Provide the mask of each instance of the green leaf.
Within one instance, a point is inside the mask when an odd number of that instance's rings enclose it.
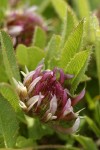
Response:
[[[29,64],[28,68],[31,70],[35,69],[39,63],[45,56],[45,52],[39,48],[37,47],[29,47],[28,49],[27,47],[28,54]]]
[[[98,42],[100,41],[100,34],[99,21],[96,15],[92,15],[91,17],[91,15],[85,19],[85,29],[84,40],[83,38],[84,42],[84,45],[88,45],[86,44],[91,45],[89,44],[94,45],[95,43],[95,48],[97,51],[98,52],[98,47],[99,49],[98,44],[99,46]],[[100,53],[96,54],[98,55]]]
[[[90,119],[89,117],[85,116],[85,119],[94,133],[100,138],[100,130],[95,123],[94,120]]]
[[[2,64],[0,64],[0,82],[7,82],[8,80],[6,73],[4,69],[4,65]]]
[[[62,54],[60,60],[60,64],[59,64],[61,68],[65,68],[66,66],[74,55],[79,51],[82,40],[83,34],[84,20],[82,20],[79,24],[70,35],[64,46],[64,48],[62,50]]]
[[[93,1],[95,0],[89,0],[90,5],[91,5],[93,11],[96,7],[97,9],[100,3],[100,1],[98,0]]]
[[[33,143],[33,139],[28,138],[28,139],[22,136],[19,136],[17,140],[16,145],[18,148],[22,148],[26,147],[24,148],[29,147],[27,148],[32,147],[34,147],[32,146],[37,144],[35,143]]]
[[[95,106],[95,117],[97,122],[99,126],[100,129],[100,101],[96,101]]]
[[[62,37],[61,46],[59,47],[63,47],[65,45],[63,45],[67,39],[69,35],[78,23],[78,22],[77,18],[75,14],[71,8],[66,1],[67,9],[67,13],[63,21],[62,31],[62,35],[61,33]]]
[[[3,96],[3,97],[7,99],[17,113],[19,110],[19,98],[15,91],[13,89],[9,84],[5,83],[1,83],[0,86],[0,92]]]
[[[47,68],[51,69],[49,68],[52,62],[53,65],[53,63],[52,59],[54,59],[54,57],[58,58],[60,53],[61,53],[59,47],[60,49],[60,45],[61,37],[57,35],[53,35],[51,38],[51,39],[47,46],[46,50],[47,54],[46,52],[45,62],[46,68]]]
[[[5,10],[3,8],[3,6],[2,8],[0,4],[0,28],[1,28],[3,24],[2,23],[4,22],[2,22],[5,16],[5,12],[4,14]]]
[[[42,49],[43,48],[45,47],[46,41],[46,32],[42,29],[40,27],[36,27],[33,38],[33,44],[31,44]]]
[[[8,80],[4,67],[3,59],[2,55],[1,46],[0,48],[0,82],[7,82]]]
[[[83,82],[91,80],[90,76],[89,78],[85,73],[82,78],[81,82]]]
[[[21,44],[20,44],[17,49],[16,51],[16,55],[18,62],[20,65],[25,66],[26,65],[27,66],[29,70],[31,70],[35,69],[39,62],[44,58],[45,54],[45,52],[39,48],[37,47],[27,47]]]
[[[90,54],[90,50],[84,50],[86,51],[82,51],[78,53],[73,57],[69,63],[66,68],[66,72],[70,73],[68,74],[73,74],[74,76],[74,77],[71,81],[71,93],[73,94],[82,78],[87,68],[88,63],[90,56],[89,58]]]
[[[66,38],[67,32],[67,13],[66,16],[63,21],[62,27],[61,40],[60,48],[62,48],[64,46]]]
[[[65,1],[63,0],[51,0],[52,3],[55,9],[55,10],[61,19],[63,21],[66,16],[67,12],[67,6]]]
[[[78,9],[78,15],[79,13],[80,18],[87,17],[91,16],[90,15],[90,6],[88,0],[75,0],[74,2],[76,6],[77,11]]]
[[[76,15],[73,11],[69,5],[66,7],[68,8],[67,17],[67,27],[66,38],[64,39],[68,39],[67,38],[73,30],[78,23],[78,21]]]
[[[90,110],[94,110],[95,106],[94,100],[93,99],[87,91],[85,95],[88,105],[88,106]]]
[[[29,62],[28,57],[27,47],[24,45],[20,44],[17,46],[16,53],[16,57],[18,61],[18,63],[22,65],[22,66],[26,66],[24,65],[28,66],[28,60]]]
[[[90,24],[89,28],[90,32],[89,30],[90,34],[90,36],[89,37],[91,41],[91,43],[94,43],[95,45],[95,52],[96,64],[97,68],[95,69],[97,69],[97,73],[99,82],[99,94],[100,92],[100,58],[99,60],[100,52],[100,30],[99,21],[97,17],[96,16],[92,16],[91,18],[90,16]]]
[[[91,138],[90,138],[83,136],[78,135],[74,135],[74,138],[83,146],[84,150],[98,150],[96,145]]]
[[[11,82],[12,85],[14,85],[12,78],[13,77],[18,80],[20,80],[20,77],[18,67],[16,62],[16,58],[15,58],[13,46],[11,40],[9,36],[6,32],[2,31],[0,33],[1,47],[3,58],[4,64],[6,71],[8,77],[10,82]]]
[[[96,43],[95,53],[96,59],[97,71],[99,83],[99,95],[100,93],[100,34],[98,38],[96,38],[96,40],[95,45]],[[100,33],[100,28],[99,31]]]
[[[15,145],[17,137],[18,131],[19,126],[18,128],[18,122],[16,118],[16,115],[13,109],[9,103],[5,98],[0,95],[0,107],[1,105],[0,114],[0,125],[2,133],[4,139],[5,147],[8,148],[13,148]]]
[[[48,65],[47,68],[52,70],[53,69],[56,67],[58,67],[59,59],[54,56],[48,61]]]
[[[7,82],[8,80],[4,67],[3,59],[2,54],[1,47],[0,49],[0,82]]]
[[[7,99],[7,100],[11,105],[14,109],[17,114],[19,119],[23,122],[25,123],[25,119],[24,115],[19,106],[19,98],[16,92],[15,91],[9,84],[5,83],[1,83],[0,86],[0,92],[2,96],[6,99]]]
[[[7,8],[8,2],[7,0],[2,0],[4,1],[0,1],[0,7],[3,8]]]
[[[41,15],[42,14],[50,3],[50,0],[42,0],[42,2],[39,7],[38,11]],[[35,4],[35,3],[34,2],[34,4]]]
[[[0,134],[0,149],[4,147],[5,147],[4,142],[3,136]]]

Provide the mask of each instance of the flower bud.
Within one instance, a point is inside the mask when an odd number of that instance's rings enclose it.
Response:
[[[72,124],[72,128],[69,128],[69,132],[71,132],[75,130],[79,125],[80,120],[76,118],[79,118],[78,113],[75,113],[73,107],[75,105],[84,97],[85,91],[83,90],[79,95],[74,98],[72,97],[68,88],[66,84],[65,85],[66,80],[69,80],[74,77],[72,76],[74,75],[64,74],[63,70],[59,68],[55,68],[52,70],[43,70],[43,65],[40,65],[40,66],[36,68],[37,69],[26,74],[24,73],[22,73],[24,76],[23,86],[21,86],[23,90],[20,90],[19,98],[20,96],[20,101],[24,103],[23,108],[26,112],[26,114],[27,114],[33,117],[36,116],[43,122],[48,123],[57,123],[57,128],[62,131],[63,129],[63,127],[61,127],[62,122],[73,122]],[[27,95],[26,93],[25,98],[24,100],[22,96],[24,93],[24,89],[26,92],[27,90]],[[18,86],[17,88],[18,90],[19,85],[15,84]],[[24,108],[27,107],[26,109]],[[66,132],[67,134],[67,129]]]

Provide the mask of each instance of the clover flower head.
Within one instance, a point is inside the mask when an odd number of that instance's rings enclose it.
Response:
[[[18,44],[23,44],[27,46],[30,46],[32,42],[33,37],[35,28],[37,26],[41,27],[44,31],[47,31],[47,26],[45,25],[43,20],[41,16],[35,13],[35,10],[38,8],[35,6],[21,10],[19,9],[20,10],[16,10],[8,11],[6,14],[6,19],[4,27],[5,31],[7,31],[9,33],[13,40],[14,45],[15,49]]]
[[[68,74],[64,74],[64,72],[63,70],[59,68],[55,68],[52,70],[43,70],[43,65],[39,65],[34,71],[29,72],[27,71],[26,75],[23,71],[22,73],[24,77],[24,79],[23,83],[17,82],[14,78],[14,80],[18,94],[20,98],[20,105],[25,112],[30,116],[35,117],[33,116],[38,116],[41,121],[45,123],[52,123],[55,128],[56,125],[56,128],[60,131],[64,131],[65,133],[74,132],[78,127],[80,122],[79,115],[79,114],[74,112],[73,106],[77,104],[77,102],[81,100],[84,96],[85,92],[85,90],[81,90],[83,91],[77,96],[73,98],[70,93],[68,88],[67,81],[74,77],[73,76],[73,75]],[[73,123],[72,127],[66,129],[61,126],[62,122],[68,123],[69,122],[73,122]]]

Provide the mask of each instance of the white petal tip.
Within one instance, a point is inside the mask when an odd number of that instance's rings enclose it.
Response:
[[[80,123],[80,118],[78,117],[75,122],[73,126],[72,127],[72,133],[76,132],[78,130]]]
[[[12,26],[9,30],[9,34],[13,35],[17,35],[16,36],[20,34],[20,32],[24,31],[23,30],[23,27],[21,26]]]
[[[18,87],[18,83],[14,77],[12,77],[12,79],[16,87]]]
[[[21,70],[21,74],[25,77],[28,75],[22,71]]]
[[[25,104],[21,101],[20,100],[19,104],[22,109],[26,110],[27,108]]]
[[[29,72],[28,68],[25,66],[25,71],[27,75]]]

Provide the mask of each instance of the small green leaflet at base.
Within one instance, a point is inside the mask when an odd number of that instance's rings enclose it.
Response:
[[[90,50],[84,50],[86,51],[82,51],[76,54],[67,65],[66,69],[64,70],[70,74],[73,74],[74,76],[73,80],[72,78],[71,81],[71,93],[74,94],[74,92],[76,89],[84,74],[87,68],[89,59],[90,57]]]
[[[6,32],[2,31],[0,31],[0,37],[1,47],[3,58],[4,64],[6,71],[8,77],[10,82],[11,82],[12,85],[14,85],[12,78],[13,77],[20,81],[20,76],[18,68],[16,61],[16,59],[14,53],[13,45],[9,36]]]
[[[84,20],[82,20],[78,25],[69,36],[67,41],[65,43],[64,47],[63,47],[61,56],[59,64],[60,67],[65,69],[66,66],[69,62],[71,58],[73,58],[74,55],[78,52],[79,52],[81,43],[82,43],[83,32],[84,28]]]
[[[34,46],[38,47],[42,49],[45,48],[46,40],[46,31],[45,31],[39,27],[36,27],[33,38],[33,41],[32,46]]]
[[[6,99],[0,95],[0,107],[1,105],[0,114],[0,126],[2,134],[4,139],[4,143],[6,148],[13,148],[15,146],[18,132],[19,127],[16,115],[14,110]]]
[[[67,6],[65,1],[63,0],[51,0],[52,3],[55,9],[55,10],[59,16],[62,21],[65,19],[67,12]]]
[[[78,135],[74,135],[74,138],[83,146],[84,150],[98,150],[96,145],[91,138],[86,137],[84,136]]]

